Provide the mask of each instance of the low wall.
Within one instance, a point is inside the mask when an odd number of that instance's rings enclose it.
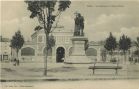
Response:
[[[20,62],[44,62],[45,56],[22,56],[20,57],[19,58]],[[53,60],[51,56],[48,56],[47,61],[51,63],[52,61],[53,63]]]

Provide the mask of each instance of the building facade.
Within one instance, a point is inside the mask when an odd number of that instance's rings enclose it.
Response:
[[[11,57],[11,52],[10,43],[10,39],[6,38],[3,38],[1,35],[0,37],[0,61],[9,61]]]
[[[62,62],[70,56],[72,52],[72,42],[71,38],[73,37],[73,30],[67,30],[62,26],[60,26],[56,28],[55,29],[50,35],[53,35],[55,40],[55,46],[48,50],[48,62],[51,62],[58,63]],[[18,57],[21,62],[44,62],[45,56],[46,46],[45,48],[46,40],[45,42],[46,37],[43,29],[42,29],[34,32],[31,36],[31,41],[26,41],[21,49],[20,51],[19,49]],[[109,54],[108,56],[109,53],[105,52],[103,54],[103,51],[105,51],[103,43],[95,42],[91,41],[90,43],[89,41],[89,48],[84,52],[86,52],[86,56],[90,58],[90,59],[94,61],[94,60],[101,61],[110,61],[111,58]],[[16,58],[17,58],[17,54],[15,50],[10,48],[10,40],[6,38],[2,38],[1,36],[1,48],[0,55],[1,61],[4,60],[12,60]],[[123,56],[119,54],[119,50],[115,50],[114,53],[113,57],[114,57],[121,60],[121,63],[123,60]],[[132,55],[136,48],[137,47],[133,46],[130,48],[130,52],[128,56],[127,54],[127,58]]]
[[[60,26],[56,28],[50,35],[53,35],[56,42],[55,41],[55,46],[48,50],[48,61],[51,62],[63,62],[63,59],[67,58],[71,54],[72,46],[71,38],[73,35],[73,31],[71,30],[65,30],[63,26]],[[35,31],[31,36],[32,40],[30,41],[25,41],[25,42],[22,48],[19,52],[19,59],[23,61],[38,61],[43,62],[45,55],[46,48],[45,45],[46,43],[45,38],[46,40],[45,34],[43,29],[42,29],[38,31]]]
[[[68,28],[68,30],[64,29],[64,27],[62,26],[60,26],[56,28],[55,29],[50,35],[53,35],[55,40],[55,46],[48,50],[48,61],[51,62],[58,63],[62,62],[70,56],[72,51],[72,42],[71,38],[73,37],[73,30],[69,30]],[[46,42],[45,39],[46,39],[45,34],[43,29],[39,30],[38,30],[34,32],[31,36],[32,40],[30,41],[25,41],[25,42],[22,48],[19,52],[19,58],[20,60],[25,62],[25,61],[29,62],[30,60],[31,62],[34,61],[42,62],[44,61],[46,48],[45,47]],[[100,52],[102,47],[103,49],[103,46],[96,43],[94,44],[89,46],[89,50],[86,50],[86,52],[87,56],[93,60],[97,60],[98,58],[100,61],[100,54],[101,56]],[[90,51],[92,51],[91,53],[90,55]],[[15,54],[14,56],[16,57]]]

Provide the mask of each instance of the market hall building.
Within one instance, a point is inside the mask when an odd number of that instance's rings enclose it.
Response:
[[[64,29],[63,25],[58,27],[50,34],[53,35],[55,40],[55,46],[48,50],[48,62],[53,62],[58,63],[62,62],[68,58],[71,54],[72,50],[72,43],[71,39],[73,36],[73,30],[69,30],[68,28],[68,30]],[[19,52],[19,60],[22,61],[34,61],[43,62],[44,60],[46,48],[45,47],[45,43],[46,43],[45,41],[46,37],[45,39],[45,34],[43,29],[35,31],[31,36],[32,41],[31,39],[31,41],[25,41],[24,45],[23,46]],[[94,44],[94,49],[92,45],[89,51],[87,52],[86,50],[87,56],[93,57],[93,59],[97,59],[99,58],[100,60],[100,47],[104,47],[103,46],[98,44]],[[12,58],[13,60],[16,56],[16,53],[14,49],[10,51],[12,51]],[[90,55],[90,51],[91,49],[92,51],[92,52]]]
[[[71,55],[72,51],[72,43],[71,39],[73,36],[73,30],[69,30],[68,28],[67,30],[62,26],[60,26],[56,28],[55,29],[51,35],[53,35],[56,41],[55,46],[48,50],[48,62],[59,63],[63,62],[65,60]],[[18,55],[21,62],[43,62],[44,60],[46,48],[45,47],[45,34],[43,29],[42,29],[34,32],[31,36],[32,41],[25,41],[24,45],[23,46],[20,50]],[[90,43],[89,41],[89,47],[86,51],[86,56],[90,58],[92,60],[103,61],[105,59],[107,61],[111,60],[110,59],[109,55],[105,55],[107,56],[106,59],[102,56],[102,52],[104,49],[104,43],[100,43],[91,41]],[[6,38],[4,38],[1,36],[0,41],[1,45],[0,56],[0,61],[8,61],[12,60],[17,57],[15,50],[10,47],[10,39]],[[130,49],[130,54],[126,56],[128,56],[132,55],[136,48],[137,47],[133,46]],[[117,58],[122,59],[123,59],[121,54],[120,57],[118,54],[114,56]],[[117,49],[116,51],[115,49],[115,53],[118,53]]]

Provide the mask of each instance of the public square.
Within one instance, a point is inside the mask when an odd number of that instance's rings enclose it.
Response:
[[[53,80],[51,81],[60,80],[68,80],[66,81],[75,80],[109,80],[126,79],[138,79],[139,77],[139,65],[138,63],[134,64],[131,64],[129,63],[125,65],[122,65],[122,69],[120,69],[119,68],[117,76],[115,73],[115,70],[113,69],[109,69],[107,70],[103,69],[95,70],[95,74],[94,75],[91,69],[88,69],[89,65],[85,66],[84,66],[85,64],[80,65],[82,66],[76,67],[72,66],[71,64],[57,63],[48,63],[48,71],[47,69],[48,75],[46,76],[43,75],[44,67],[44,63],[40,63],[34,62],[36,63],[20,63],[20,65],[18,66],[14,66],[13,63],[1,63],[1,77],[3,81],[6,80],[12,80],[10,81],[19,80],[31,81],[36,80],[36,81]],[[89,64],[92,65],[94,64]]]
[[[5,89],[72,89],[139,89],[139,23],[139,9],[139,2],[135,0],[134,2],[128,1],[102,1],[81,0],[77,1],[71,0],[38,0],[40,1],[32,0],[25,0],[23,1],[0,1],[1,7],[0,9],[2,13],[0,15],[2,24],[1,27],[2,30],[0,36],[0,88]]]

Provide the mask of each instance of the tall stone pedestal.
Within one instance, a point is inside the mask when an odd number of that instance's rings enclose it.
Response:
[[[89,40],[85,37],[83,36],[76,36],[72,37],[71,41],[72,39],[72,43],[73,47],[71,56],[68,57],[70,58],[67,58],[64,62],[64,63],[71,64],[88,64],[92,63],[91,59],[88,58],[85,53],[85,42]]]

